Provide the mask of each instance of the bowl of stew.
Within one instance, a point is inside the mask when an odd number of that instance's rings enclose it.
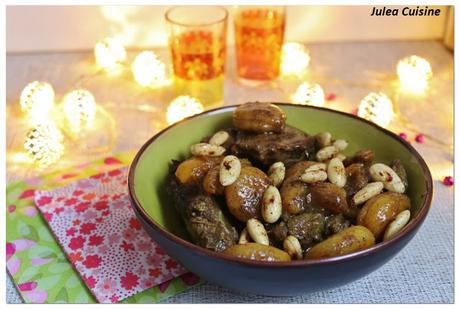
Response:
[[[413,237],[422,224],[430,208],[433,190],[429,169],[420,154],[408,143],[389,131],[363,119],[349,114],[324,108],[278,103],[251,103],[214,109],[185,119],[161,131],[146,142],[137,153],[130,167],[128,181],[129,193],[134,211],[148,233],[169,255],[191,271],[208,281],[237,291],[276,296],[287,296],[329,289],[357,280],[382,266],[402,250]]]

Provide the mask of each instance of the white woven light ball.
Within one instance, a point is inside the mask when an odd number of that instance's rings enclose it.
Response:
[[[391,121],[394,115],[393,104],[389,97],[382,93],[371,92],[364,98],[362,100],[358,108],[358,116],[375,123],[383,127],[387,127]]]
[[[52,124],[39,124],[27,132],[24,144],[24,148],[33,161],[42,167],[46,167],[60,159],[64,151],[64,147],[62,143],[63,139],[62,133]]]
[[[82,130],[90,127],[93,123],[96,111],[96,104],[94,96],[88,91],[84,89],[78,89],[72,91],[65,95],[63,102],[63,110],[71,130],[76,133],[80,132]]]
[[[172,124],[185,118],[199,113],[203,112],[204,108],[202,104],[195,98],[189,96],[183,95],[185,96],[180,96],[174,99],[170,104],[167,109],[166,115],[168,124]]]

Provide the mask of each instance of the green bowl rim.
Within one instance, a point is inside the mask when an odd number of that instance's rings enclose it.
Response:
[[[431,174],[427,165],[419,153],[407,142],[394,133],[360,117],[347,113],[327,108],[304,105],[295,105],[288,103],[277,103],[269,102],[276,105],[320,110],[337,114],[363,122],[375,128],[401,143],[417,160],[423,170],[427,192],[425,196],[421,207],[416,217],[410,220],[403,230],[390,240],[380,242],[369,248],[359,251],[341,256],[326,258],[307,260],[293,260],[289,262],[272,262],[252,260],[230,256],[219,252],[215,252],[201,247],[183,239],[166,230],[158,224],[155,221],[144,209],[141,205],[136,195],[134,187],[134,176],[137,165],[140,158],[148,147],[159,137],[169,130],[191,119],[235,109],[238,105],[225,106],[205,111],[186,118],[162,130],[149,139],[140,149],[135,156],[129,167],[128,180],[128,186],[129,196],[132,204],[145,221],[149,223],[153,229],[164,237],[184,247],[193,251],[197,254],[213,258],[221,259],[226,261],[249,266],[270,267],[299,267],[303,266],[332,264],[376,254],[400,241],[408,234],[419,227],[426,217],[431,205],[433,190],[433,183]]]

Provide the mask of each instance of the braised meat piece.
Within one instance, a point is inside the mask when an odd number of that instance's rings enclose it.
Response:
[[[353,157],[346,158],[343,162],[344,166],[346,167],[354,163],[361,163],[368,167],[369,166],[371,165],[375,157],[375,154],[373,150],[367,149],[363,149],[356,152]]]
[[[408,185],[407,174],[405,169],[403,165],[402,164],[400,159],[396,159],[391,163],[391,167],[401,179],[403,183],[405,188],[407,189]]]
[[[370,177],[367,168],[361,163],[354,163],[346,167],[347,182],[344,188],[348,196],[352,196],[365,186],[368,184]]]
[[[169,196],[173,199],[173,203],[180,214],[191,237],[194,243],[202,247],[216,251],[222,251],[229,247],[233,246],[237,241],[238,235],[236,230],[229,222],[223,213],[215,199],[209,195],[203,192],[199,186],[191,185],[186,185],[180,184],[174,174],[170,173],[169,180],[167,188]]]
[[[349,227],[351,222],[347,220],[342,214],[337,214],[339,215],[331,215],[326,218],[326,226],[325,231],[326,235],[332,235],[337,233]]]
[[[270,241],[276,245],[277,247],[281,247],[284,240],[287,237],[288,233],[288,229],[286,223],[283,221],[278,222],[280,223],[270,224],[267,228],[267,230]]]
[[[324,231],[325,227],[325,218],[323,214],[317,213],[305,213],[290,217],[287,223],[288,234],[296,237],[299,241],[302,247],[302,248],[306,249],[314,243],[322,240],[322,235]]]
[[[307,160],[315,151],[315,137],[310,136],[299,130],[291,127],[286,127],[284,131],[278,134],[274,133],[268,133],[256,134],[240,131],[236,135],[236,140],[231,149],[232,153],[239,157],[246,157],[251,160],[259,163],[266,167],[278,161],[283,162],[287,167],[298,161]]]

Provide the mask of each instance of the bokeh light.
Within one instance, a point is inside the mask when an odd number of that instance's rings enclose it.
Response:
[[[323,106],[325,102],[325,95],[323,90],[320,85],[316,84],[311,84],[307,82],[302,82],[304,83],[300,84],[295,92],[291,97],[291,102],[295,104],[306,105],[319,106]]]
[[[385,94],[381,92],[378,93],[374,92],[370,92],[366,97],[362,99],[358,109],[358,116],[375,123],[383,127],[387,127],[391,121],[394,115],[393,104],[391,100]]]
[[[172,124],[185,118],[199,113],[203,112],[204,109],[202,104],[195,98],[188,96],[179,96],[173,100],[170,104],[167,109],[167,120],[168,124]]]
[[[49,116],[49,114],[54,105],[54,100],[55,94],[53,88],[49,83],[40,81],[33,81],[26,86],[21,93],[20,98],[20,104],[21,110],[30,116],[33,121],[40,122],[46,120]]]
[[[287,76],[292,75],[296,76],[300,76],[304,75],[307,69],[310,62],[310,56],[307,48],[302,44],[294,42],[283,43],[282,49],[281,72],[282,75]]]
[[[64,151],[64,147],[62,143],[63,139],[62,133],[51,123],[36,124],[36,126],[28,131],[25,138],[24,147],[30,158],[41,167],[46,167],[60,159]]]
[[[96,104],[94,96],[88,91],[84,89],[78,89],[70,92],[64,97],[63,104],[63,110],[71,131],[78,134],[81,130],[91,127],[93,123],[96,111]]]
[[[148,87],[157,88],[165,85],[166,81],[166,70],[165,65],[162,61],[158,59],[157,55],[151,51],[144,51],[137,55],[131,67],[135,79],[141,86]]]
[[[401,90],[411,93],[416,94],[421,94],[427,89],[429,81],[432,76],[432,71],[430,63],[425,59],[415,55],[411,55],[402,59],[398,62],[397,69],[397,73],[400,83]]]

